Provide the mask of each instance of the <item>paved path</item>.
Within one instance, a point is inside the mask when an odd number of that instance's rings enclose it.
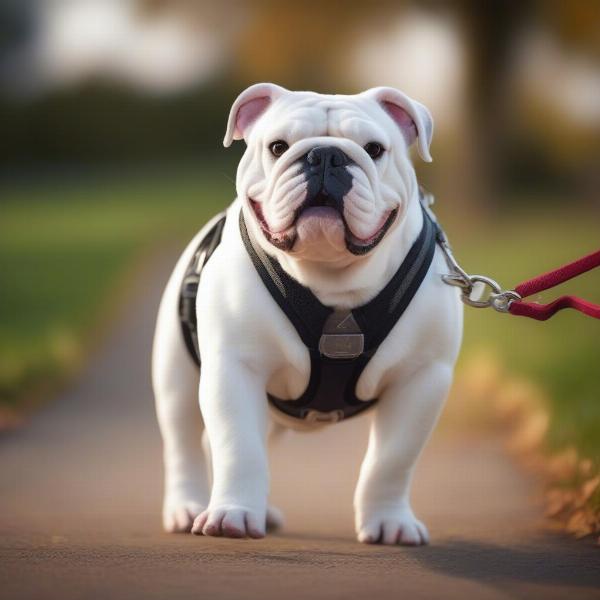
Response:
[[[462,599],[511,598],[600,598],[600,551],[590,543],[575,542],[544,530],[531,483],[504,456],[497,441],[487,438],[435,435],[419,466],[414,495],[415,510],[429,525],[433,545],[415,549],[359,545],[353,538],[351,494],[365,440],[365,423],[358,419],[317,434],[289,434],[273,457],[273,501],[286,511],[288,524],[282,533],[257,541],[242,541],[163,534],[159,522],[161,481],[160,442],[154,418],[148,370],[150,341],[158,296],[172,257],[168,258],[141,276],[136,289],[141,304],[127,308],[77,384],[42,411],[22,430],[0,436],[0,599],[37,598],[174,599],[184,597],[203,599],[408,598]]]

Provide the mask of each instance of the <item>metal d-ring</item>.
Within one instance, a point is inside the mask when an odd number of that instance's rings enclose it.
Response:
[[[469,277],[471,285],[471,289],[467,294],[467,290],[463,291],[462,300],[466,305],[479,308],[486,308],[492,306],[494,296],[501,293],[502,289],[496,281],[488,277],[480,275],[473,275]],[[472,292],[473,288],[476,283],[482,283],[490,288],[492,290],[486,299],[474,300],[469,296]]]

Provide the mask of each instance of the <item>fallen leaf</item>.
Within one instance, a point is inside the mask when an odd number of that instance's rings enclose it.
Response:
[[[596,490],[600,484],[600,475],[589,480],[582,486],[581,491],[581,498],[584,503],[588,501]]]

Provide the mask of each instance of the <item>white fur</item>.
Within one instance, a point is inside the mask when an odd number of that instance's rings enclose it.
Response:
[[[427,110],[402,94],[396,96],[385,87],[354,96],[335,96],[289,91],[265,83],[244,91],[232,109],[226,142],[244,137],[248,146],[239,166],[237,180],[238,199],[230,206],[222,241],[203,272],[198,295],[197,310],[202,367],[199,398],[203,421],[197,408],[198,373],[184,345],[177,316],[178,293],[183,274],[198,242],[196,237],[185,250],[168,283],[159,312],[154,346],[153,379],[159,422],[164,441],[165,480],[164,525],[170,532],[192,530],[209,535],[262,537],[265,533],[269,484],[266,437],[269,420],[300,428],[311,427],[268,407],[266,391],[280,398],[297,399],[307,386],[310,370],[309,354],[295,330],[262,283],[244,247],[238,228],[239,210],[243,210],[251,237],[279,260],[288,273],[307,286],[325,305],[347,308],[359,306],[376,295],[396,271],[423,226],[415,174],[408,153],[409,139],[382,107],[381,101],[399,101],[414,121],[421,151],[428,155],[431,126]],[[378,350],[358,381],[356,392],[360,399],[380,398],[373,411],[370,438],[355,495],[356,529],[359,541],[410,544],[427,543],[426,527],[414,516],[409,501],[410,479],[417,459],[437,419],[448,390],[462,335],[462,311],[456,290],[440,280],[447,267],[438,249],[431,268],[409,307]],[[307,215],[305,222],[293,224],[293,214],[307,190],[302,177],[298,177],[298,158],[318,144],[336,145],[352,158],[353,185],[344,202],[344,215],[351,233],[363,239],[374,233],[389,210],[398,209],[398,216],[380,243],[369,253],[360,257],[347,252],[339,219]],[[248,198],[260,204],[271,232],[297,228],[297,244],[289,251],[278,250],[264,237]],[[213,483],[210,488],[200,440],[204,422],[212,454]],[[238,112],[258,95],[266,109],[249,124]],[[383,144],[387,152],[374,162],[362,148],[373,140]],[[269,143],[283,138],[291,148],[277,160],[270,155]],[[269,514],[270,522],[280,521],[273,509]]]

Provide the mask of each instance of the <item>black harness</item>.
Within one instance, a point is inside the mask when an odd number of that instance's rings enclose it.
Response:
[[[434,256],[436,242],[443,237],[442,231],[423,207],[423,226],[406,257],[392,278],[379,294],[366,304],[351,310],[335,310],[322,304],[311,291],[287,274],[278,261],[250,239],[241,210],[239,224],[243,242],[257,272],[273,298],[289,319],[309,352],[311,367],[309,383],[303,394],[295,400],[284,400],[268,395],[270,403],[288,416],[311,421],[336,421],[354,416],[372,406],[378,399],[363,401],[356,397],[356,385],[360,376],[376,351],[405,311],[426,276]],[[220,241],[225,220],[224,213],[208,231],[201,241],[184,277],[180,296],[179,311],[184,339],[194,361],[200,367],[195,304],[201,271]]]

